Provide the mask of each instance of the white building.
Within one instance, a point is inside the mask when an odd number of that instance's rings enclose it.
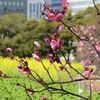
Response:
[[[28,20],[30,18],[35,18],[39,19],[43,16],[41,14],[42,10],[43,0],[27,0],[27,16]]]
[[[74,13],[78,11],[83,11],[88,7],[90,6],[91,7],[95,6],[93,5],[93,1],[91,0],[68,0],[69,4],[69,10],[70,8],[73,12]],[[96,0],[95,3],[97,3],[95,4],[100,3],[100,0]]]

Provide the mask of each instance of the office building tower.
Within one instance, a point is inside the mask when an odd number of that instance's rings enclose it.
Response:
[[[25,14],[26,16],[27,12],[27,0],[0,0],[0,16],[8,13],[16,13]]]
[[[44,1],[42,0],[0,0],[0,16],[8,13],[16,13],[25,14],[26,15],[28,19],[33,18],[35,18],[39,19],[43,16],[41,14]],[[46,2],[52,5],[55,11],[58,11],[60,8],[60,4],[61,0],[46,0]]]

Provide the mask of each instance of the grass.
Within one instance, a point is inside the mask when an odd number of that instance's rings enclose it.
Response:
[[[29,100],[29,99],[26,94],[23,88],[18,86],[16,86],[16,84],[17,82],[21,84],[26,84],[27,88],[28,86],[29,88],[31,83],[32,87],[33,88],[36,90],[38,90],[42,89],[41,85],[38,84],[32,81],[30,81],[26,79],[6,79],[0,78],[0,88],[1,86],[0,93],[0,100]],[[24,76],[24,74],[18,72],[16,67],[17,67],[19,63],[14,60],[12,60],[9,58],[4,58],[0,57],[0,70],[1,70],[5,73],[12,76]],[[28,61],[28,63],[29,67],[37,72],[44,80],[48,82],[50,81],[48,76],[47,75],[47,74],[43,68],[42,64],[41,63],[36,61],[32,58],[26,58],[23,60]],[[56,72],[54,67],[52,63],[51,65],[49,62],[49,60],[45,59],[43,59],[43,63],[44,63],[46,68],[49,68],[50,74],[52,75],[53,79],[58,80],[57,76],[57,72]],[[54,94],[53,96],[53,100],[58,100],[59,97],[59,100],[76,100],[79,98],[70,95]],[[77,83],[66,84],[62,86],[65,88],[69,91],[73,91],[74,93],[78,93],[78,83],[76,82]],[[34,96],[37,98],[34,100],[40,100],[41,97],[44,96],[48,98],[48,100],[50,100],[50,93],[49,93],[46,91],[45,91],[41,93],[36,93]],[[72,65],[74,68],[81,72],[83,72],[83,68],[81,64],[74,62],[73,61]],[[60,78],[63,80],[68,80],[69,78],[67,73],[65,72],[60,71]],[[81,94],[85,96],[89,96],[89,92],[87,92],[85,88],[82,85],[81,88],[85,91]],[[75,76],[76,74],[75,70],[74,72],[69,66],[68,71],[72,74],[70,75]],[[98,100],[100,99],[97,94],[96,92],[93,92],[93,95],[95,95],[95,97],[93,96],[94,99],[92,100]],[[55,64],[58,70],[60,65],[56,63]],[[56,85],[56,87],[59,87],[59,85]],[[18,57],[15,58],[19,59]],[[63,61],[62,63],[64,63]],[[97,99],[98,97],[99,99]]]

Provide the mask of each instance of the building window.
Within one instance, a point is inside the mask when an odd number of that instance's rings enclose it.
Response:
[[[33,2],[33,12],[35,12],[35,4]]]
[[[3,5],[2,1],[0,1],[0,5]]]
[[[5,7],[7,5],[7,1],[5,1],[4,3]]]
[[[21,2],[21,6],[24,6],[24,2]]]
[[[21,9],[22,12],[25,10]]]
[[[11,2],[9,0],[8,5],[11,6]]]
[[[19,10],[20,9],[17,9],[17,13]]]
[[[9,6],[8,11],[11,11],[11,8]]]
[[[0,10],[2,10],[2,7],[0,7]]]
[[[12,11],[15,11],[17,9],[13,8],[12,7]]]
[[[20,4],[21,3],[17,2],[17,6],[20,6]]]
[[[13,6],[15,6],[15,2],[13,2]]]
[[[8,9],[5,7],[4,10],[5,11]]]

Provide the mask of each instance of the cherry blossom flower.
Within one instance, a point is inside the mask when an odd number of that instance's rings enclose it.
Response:
[[[49,4],[43,4],[43,11],[45,11],[47,9],[51,8],[51,5]]]
[[[61,48],[63,43],[61,40],[58,40],[52,39],[50,44],[52,49],[55,50]]]
[[[49,45],[50,45],[51,39],[49,36],[45,36],[44,39],[45,42]]]
[[[82,63],[84,68],[89,67],[91,65],[92,65],[93,62],[89,60],[82,60],[82,62],[80,63]]]
[[[48,19],[49,17],[51,20],[55,20],[55,14],[53,13],[48,13],[47,17],[48,15]]]
[[[34,90],[32,88],[28,88],[27,91],[30,95],[33,95],[34,94]]]
[[[27,75],[31,74],[31,73],[30,69],[26,67],[27,68],[24,68],[23,72],[25,72],[23,73]]]
[[[59,33],[64,29],[64,25],[60,25],[57,31],[57,33]]]
[[[51,54],[47,54],[47,56],[52,64],[54,62],[56,61],[58,64],[60,61],[60,59],[56,56],[54,54],[50,53]]]
[[[89,70],[84,72],[83,75],[84,76],[87,78],[89,78],[91,74],[92,75],[94,72],[94,70],[93,69],[89,69]]]
[[[51,21],[51,19],[45,15],[44,14],[44,18],[48,21]]]
[[[40,44],[36,41],[34,41],[34,46],[36,47],[40,47]]]
[[[67,63],[65,66],[62,66],[58,67],[62,70],[61,71],[65,72],[68,67]]]
[[[43,97],[39,100],[47,100],[47,98]]]
[[[12,51],[12,48],[8,47],[7,49],[6,47],[7,52],[12,53],[13,49]]]
[[[32,57],[36,60],[40,62],[41,61],[40,56],[41,53],[37,51],[34,51],[32,55]]]
[[[61,1],[60,6],[64,8],[65,9],[67,9],[69,5],[69,1],[68,3],[67,0],[62,0],[62,3]]]
[[[96,45],[96,48],[99,53],[100,51],[100,44]]]
[[[59,13],[55,16],[55,21],[57,22],[61,22],[62,19],[64,15],[65,14]]]
[[[17,67],[17,68],[19,72],[23,72],[23,71],[25,67],[21,64],[18,66]]]
[[[79,44],[79,46],[83,47],[84,44],[83,41],[80,41]]]

